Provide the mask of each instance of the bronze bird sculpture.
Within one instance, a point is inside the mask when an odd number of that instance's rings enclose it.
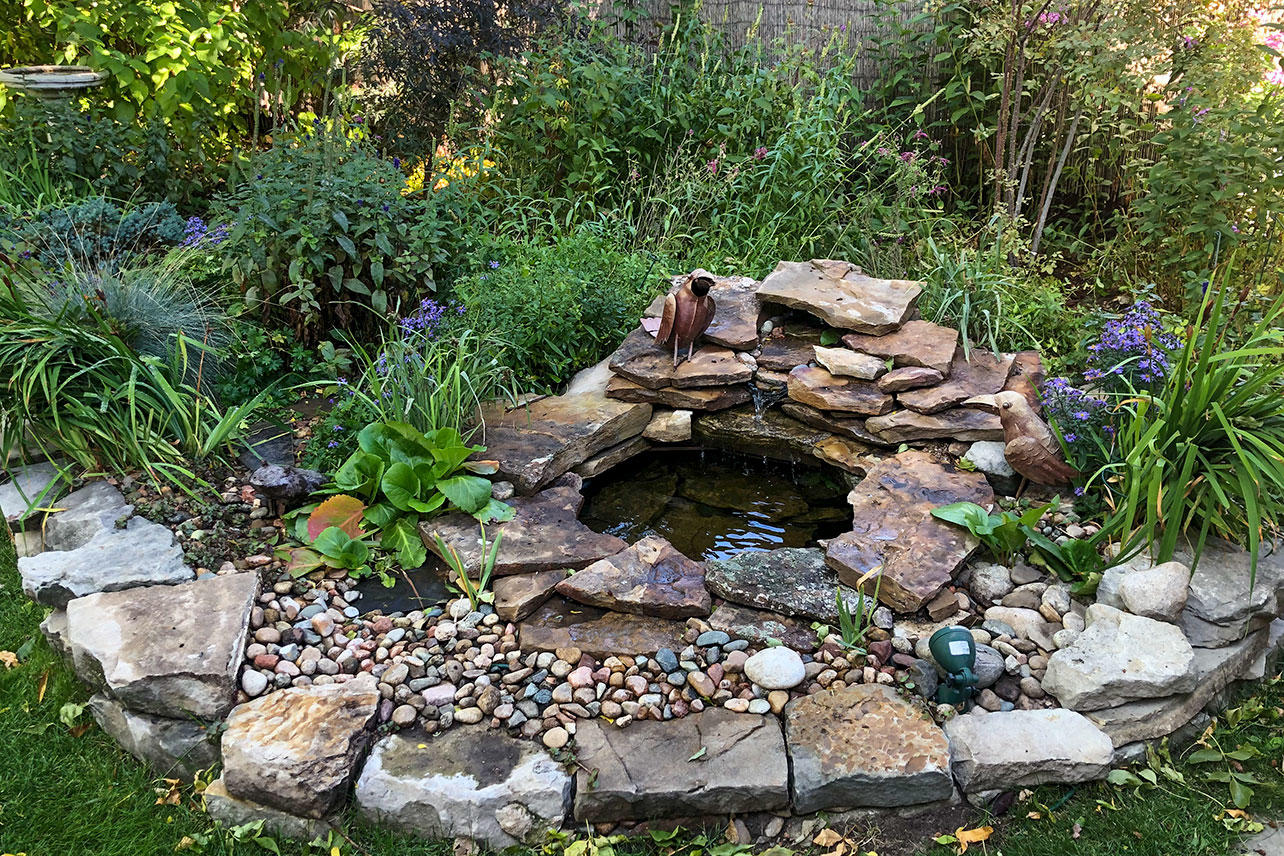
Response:
[[[712,322],[716,308],[714,300],[708,294],[714,283],[712,275],[700,268],[689,275],[676,292],[670,293],[664,300],[662,317],[656,340],[659,346],[666,349],[672,345],[675,369],[681,361],[680,352],[686,350],[686,359],[691,360],[696,342]]]
[[[993,396],[1004,433],[1004,451],[1007,461],[1017,473],[1033,483],[1051,486],[1066,484],[1081,474],[1065,461],[1055,436],[1047,424],[1036,414],[1024,395],[1015,391],[1002,391]]]

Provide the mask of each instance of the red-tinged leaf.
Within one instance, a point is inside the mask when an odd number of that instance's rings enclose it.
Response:
[[[499,472],[499,462],[494,460],[471,460],[463,462],[462,467],[477,475],[491,475]]]
[[[351,538],[359,538],[365,535],[361,528],[362,517],[365,511],[365,505],[357,498],[344,494],[339,494],[328,499],[320,504],[308,518],[308,536],[313,542],[322,532],[331,527],[337,527]]]
[[[68,732],[75,738],[79,738],[89,730],[92,726],[93,722],[87,722],[71,727]]]

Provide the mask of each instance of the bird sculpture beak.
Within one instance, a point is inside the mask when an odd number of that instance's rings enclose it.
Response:
[[[988,394],[986,395],[980,395],[971,397],[961,402],[961,406],[973,408],[996,414],[1000,411],[994,395]]]

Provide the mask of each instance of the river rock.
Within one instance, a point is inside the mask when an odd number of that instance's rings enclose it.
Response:
[[[622,552],[597,562],[560,581],[556,587],[558,592],[574,600],[604,609],[668,618],[682,618],[708,615],[711,609],[711,598],[705,587],[704,567],[681,554],[664,537],[653,535],[644,538]]]
[[[971,397],[996,393],[1002,390],[1013,363],[1013,354],[1007,354],[997,357],[990,351],[974,349],[965,358],[961,346],[956,352],[944,382],[933,387],[909,391],[899,395],[898,400],[905,408],[924,414],[932,414],[957,405]]]
[[[514,483],[521,492],[530,493],[603,451],[642,433],[651,418],[651,407],[644,403],[627,402],[607,397],[605,384],[600,389],[585,384],[578,393],[544,398],[506,412],[495,406],[486,413],[486,457],[498,460],[501,477]]]
[[[71,599],[99,592],[112,592],[143,586],[176,584],[192,580],[193,572],[183,562],[183,552],[169,528],[140,518],[130,518],[126,529],[102,528],[86,543],[69,551],[51,550],[18,560],[24,593],[41,604],[63,608]]]
[[[715,316],[701,338],[705,341],[736,350],[745,351],[753,349],[758,343],[758,321],[760,306],[757,294],[757,281],[744,276],[716,277],[709,293],[715,304]],[[662,295],[652,302],[644,313],[645,318],[662,318],[664,299]],[[676,291],[686,279],[686,275],[674,277],[671,292]]]
[[[683,622],[625,613],[607,612],[554,598],[537,610],[518,626],[519,641],[523,650],[555,650],[559,648],[576,648],[591,656],[602,658],[614,655],[650,654],[661,648],[681,648],[685,626]]]
[[[369,820],[427,838],[467,838],[498,851],[515,845],[540,843],[549,831],[559,830],[570,807],[573,781],[564,768],[535,743],[496,732],[480,736],[471,730],[453,729],[431,738],[413,731],[390,735],[377,742],[356,784],[355,801],[359,812]]]
[[[890,687],[879,685],[853,685],[837,691],[813,694],[789,703],[785,712],[785,730],[792,771],[793,808],[798,813],[866,807],[898,807],[947,799],[953,792],[948,745],[944,732],[918,708],[903,699]]]
[[[970,501],[987,506],[993,502],[993,493],[982,475],[962,471],[938,462],[928,453],[909,450],[879,462],[847,497],[853,508],[853,530],[829,541],[826,560],[844,583],[855,587],[867,572],[881,567],[878,598],[897,612],[915,612],[947,585],[979,542],[964,529],[931,516],[932,509],[957,501]]]
[[[999,601],[1013,590],[1014,586],[1008,568],[1002,565],[984,562],[971,565],[968,587],[978,601],[994,603]]]
[[[814,347],[815,361],[834,375],[872,381],[877,379],[887,372],[886,360],[866,353],[860,353],[844,347],[826,347],[818,345]]]
[[[167,718],[131,711],[118,701],[99,692],[89,699],[88,708],[100,728],[109,735],[127,752],[150,766],[155,772],[164,777],[175,776],[187,780],[218,762],[219,752],[215,729],[195,720]]]
[[[222,776],[212,782],[201,792],[205,808],[210,817],[225,827],[232,828],[260,822],[262,831],[267,836],[311,841],[319,837],[323,839],[339,828],[333,819],[319,819],[299,817],[272,807],[235,797],[228,793]]]
[[[818,641],[814,630],[789,616],[742,607],[725,603],[718,606],[709,617],[708,622],[713,629],[725,632],[735,638],[744,639],[752,643],[762,644],[777,641],[796,651],[810,652],[816,649]]]
[[[1119,597],[1127,611],[1137,615],[1162,621],[1173,622],[1177,620],[1187,601],[1190,571],[1186,565],[1174,561],[1136,570],[1125,575],[1119,584],[1118,591]]]
[[[595,532],[577,519],[584,500],[582,494],[572,486],[555,486],[530,497],[515,498],[510,502],[515,512],[512,520],[488,526],[488,539],[493,541],[499,532],[503,537],[494,570],[495,576],[558,569],[580,569],[624,549],[629,545],[620,538]],[[476,521],[471,515],[456,513],[420,523],[420,534],[429,550],[440,555],[432,533],[438,533],[447,545],[454,547],[471,575],[480,574],[482,549],[481,534]]]
[[[1071,784],[1104,778],[1112,767],[1113,749],[1110,739],[1081,714],[1062,709],[1018,710],[978,715],[957,716],[945,723],[945,733],[949,740],[953,775],[965,793],[1030,787],[1045,783]]]
[[[833,260],[813,260],[809,262],[781,261],[770,275],[758,287],[759,300],[802,310],[837,328],[879,335],[895,330],[908,320],[915,308],[923,287],[920,283],[902,280],[875,279],[864,275],[852,264]]]
[[[221,719],[234,704],[237,689],[236,678],[248,631],[251,610],[258,592],[258,579],[254,573],[237,573],[196,580],[172,586],[149,586],[124,591],[93,594],[69,601],[66,611],[66,639],[77,674],[90,685],[105,687],[108,693],[132,710],[178,719],[194,718],[209,721]]]
[[[5,480],[0,486],[0,510],[9,524],[24,519],[36,508],[49,505],[58,498],[64,487],[58,468],[48,462],[39,462],[28,465],[6,468],[0,475]]]
[[[560,569],[519,574],[496,578],[492,584],[492,590],[495,596],[494,607],[501,620],[513,622],[523,620],[545,602],[554,591],[558,583],[566,579],[566,573]]]
[[[1005,443],[997,440],[973,442],[963,457],[974,465],[977,470],[984,473],[996,490],[1005,495],[1013,495],[1020,487],[1019,482],[1020,478],[1008,462],[1005,455]]]
[[[676,409],[687,409],[701,411],[718,411],[752,401],[752,392],[747,384],[721,387],[692,388],[665,387],[657,389],[651,389],[619,376],[611,378],[607,386],[607,397],[629,402],[644,402]]]
[[[130,517],[135,509],[127,503],[118,489],[105,481],[95,481],[59,500],[56,506],[61,510],[49,516],[44,525],[44,540],[46,550],[61,551],[74,550],[85,545],[102,532],[116,529],[118,522]]]
[[[651,421],[643,432],[643,437],[656,442],[673,443],[687,442],[691,440],[692,434],[692,410],[675,410],[673,411],[658,411],[653,414]]]
[[[824,410],[867,416],[872,416],[887,413],[894,405],[894,398],[880,391],[873,383],[845,377],[837,377],[822,368],[800,365],[789,372],[788,393],[790,398],[803,404]]]
[[[984,615],[987,621],[996,621],[1011,627],[1019,638],[1026,639],[1045,651],[1051,651],[1056,647],[1052,638],[1054,633],[1062,628],[1058,625],[1049,623],[1037,609],[1029,608],[1001,606],[993,606],[986,609]]]
[[[943,377],[949,374],[955,353],[959,335],[956,329],[939,325],[923,320],[910,320],[894,331],[881,336],[874,336],[856,333],[844,336],[843,343],[855,351],[870,355],[883,360],[892,360],[896,367],[923,367],[939,371]]]
[[[747,678],[765,690],[787,690],[799,685],[806,677],[805,667],[799,654],[795,651],[783,646],[769,647],[750,656],[744,664],[744,671]]]
[[[770,715],[738,714],[716,707],[671,722],[640,721],[623,730],[600,719],[580,720],[576,736],[578,769],[574,811],[576,820],[589,823],[743,813],[781,809],[788,805],[788,763],[779,721]]]
[[[1087,626],[1073,644],[1051,654],[1042,684],[1045,690],[1057,697],[1063,706],[1081,711],[1102,709],[1137,699],[1158,697],[1193,691],[1198,677],[1192,648],[1179,629],[1170,624],[1125,613],[1103,604],[1092,604],[1085,615]]]
[[[935,369],[913,366],[906,366],[895,369],[880,377],[876,383],[877,389],[882,392],[891,394],[933,385],[939,383],[943,380],[943,374]]]
[[[950,439],[968,442],[980,440],[1003,440],[1002,427],[998,416],[978,409],[958,407],[931,414],[926,414],[904,409],[896,410],[884,415],[872,417],[865,421],[865,430],[878,442],[889,445],[933,439]]]
[[[837,573],[826,564],[824,551],[814,548],[781,548],[775,550],[746,552],[727,559],[710,561],[705,564],[705,583],[713,594],[732,602],[759,609],[822,621],[832,624],[837,622],[836,592],[840,592],[849,609],[854,613],[860,602],[858,592],[839,583]]]
[[[230,795],[305,817],[323,818],[341,806],[353,776],[372,740],[380,698],[374,679],[365,677],[345,683],[288,688],[240,705],[230,714],[222,737],[223,779]]]

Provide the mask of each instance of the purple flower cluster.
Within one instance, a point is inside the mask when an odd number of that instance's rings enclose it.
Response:
[[[221,224],[210,230],[208,224],[198,216],[188,218],[184,227],[184,236],[179,246],[185,248],[193,248],[201,246],[216,246],[228,238],[229,231],[228,224]]]
[[[1099,383],[1110,390],[1129,384],[1132,388],[1151,387],[1164,381],[1168,374],[1171,353],[1181,347],[1181,341],[1174,335],[1164,331],[1158,312],[1146,301],[1138,301],[1122,318],[1108,322],[1104,327],[1098,341],[1089,346],[1089,365],[1084,375],[1085,381]]]
[[[1041,393],[1044,415],[1059,428],[1066,443],[1074,453],[1081,453],[1088,457],[1096,447],[1095,438],[1103,437],[1108,440],[1113,438],[1115,430],[1110,424],[1111,413],[1107,401],[1073,386],[1065,378],[1052,378],[1043,384]]]
[[[431,298],[424,298],[414,312],[400,319],[398,323],[404,333],[421,332],[429,338],[435,337],[442,327],[448,320],[450,314],[463,315],[466,310],[463,305],[452,303],[441,303]]]

